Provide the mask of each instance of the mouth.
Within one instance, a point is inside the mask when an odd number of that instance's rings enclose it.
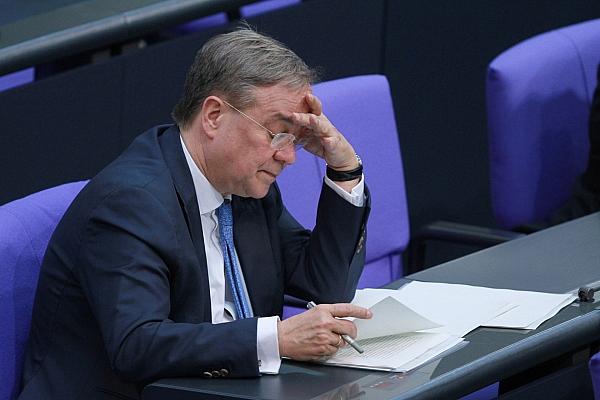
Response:
[[[265,170],[261,170],[260,172],[261,172],[269,177],[273,180],[275,180],[277,177],[277,175]]]

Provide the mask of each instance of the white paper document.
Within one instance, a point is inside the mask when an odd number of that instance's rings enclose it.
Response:
[[[365,353],[360,354],[351,347],[347,346],[341,349],[332,357],[323,362],[326,364],[358,368],[402,372],[406,372],[434,358],[464,340],[462,338],[443,334],[414,332],[397,335],[372,338],[358,341]]]
[[[436,318],[439,314],[443,315],[448,319],[462,319],[466,318],[465,314],[475,312],[488,304],[502,302],[509,304],[509,309],[482,323],[481,326],[523,329],[535,329],[577,298],[574,294],[559,294],[491,288],[457,284],[449,284],[429,282],[413,281],[397,290],[398,295],[393,297],[428,318]],[[445,320],[440,316],[435,320],[444,326]],[[463,299],[463,305],[459,306],[455,299]],[[423,303],[423,297],[429,300]]]
[[[408,308],[428,319],[437,322],[440,326],[427,332],[444,333],[459,336],[463,336],[508,310],[516,306],[504,299],[490,299],[484,302],[473,301],[469,298],[458,293],[443,295],[437,298],[435,293],[427,291],[421,292],[417,290],[403,291],[407,286],[423,282],[411,282],[399,290],[387,289],[363,289],[356,292],[353,303],[367,308],[387,297],[392,297]]]
[[[373,313],[373,318],[366,320],[354,319],[358,333],[357,341],[364,350],[361,355],[349,346],[342,347],[333,357],[323,361],[325,364],[358,368],[405,372],[415,368],[437,357],[463,341],[462,337],[479,326],[527,329],[534,329],[577,298],[571,294],[555,294],[440,283],[412,281],[397,290],[385,289],[369,289],[357,290],[352,303],[370,309]]]
[[[428,319],[388,295],[380,299],[371,302],[367,297],[365,303],[352,302],[368,308],[373,312],[373,318],[366,320],[354,319],[358,332],[357,341],[364,350],[361,355],[348,345],[341,349],[332,357],[323,361],[325,364],[359,368],[404,372],[423,364],[464,340],[458,336],[445,333],[430,332],[429,330],[440,328],[440,324]]]
[[[440,327],[440,324],[432,321],[412,310],[393,298],[389,296],[379,301],[373,305],[364,305],[363,307],[370,308],[373,314],[372,319],[353,319],[357,328],[359,340],[411,332]]]
[[[499,289],[462,285],[412,281],[398,290],[378,289],[357,290],[352,303],[372,310],[373,318],[369,320],[354,319],[358,332],[357,341],[365,351],[361,355],[348,345],[342,348],[332,357],[322,362],[326,364],[358,368],[404,372],[411,370],[437,357],[463,341],[462,336],[480,326],[526,329],[535,329],[575,299],[575,294],[556,294]]]

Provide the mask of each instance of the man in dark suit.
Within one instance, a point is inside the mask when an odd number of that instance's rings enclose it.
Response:
[[[278,42],[247,28],[213,38],[200,49],[188,74],[182,98],[172,113],[177,124],[156,127],[139,136],[121,156],[90,181],[70,207],[53,234],[41,269],[25,363],[21,399],[76,399],[137,398],[144,385],[158,378],[175,376],[248,377],[278,372],[281,356],[310,361],[335,353],[343,343],[341,335],[356,336],[355,324],[335,317],[370,318],[370,311],[346,303],[352,299],[364,262],[364,239],[369,200],[359,159],[351,145],[323,114],[320,101],[309,92],[314,73],[290,50]],[[305,149],[324,158],[329,168],[320,197],[316,227],[312,232],[303,229],[285,209],[275,179],[282,169],[295,161],[296,146],[303,144]],[[325,304],[280,322],[284,292]]]

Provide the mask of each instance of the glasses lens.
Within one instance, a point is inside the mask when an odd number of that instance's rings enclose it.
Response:
[[[273,138],[271,144],[272,148],[276,150],[282,150],[287,147],[293,144],[294,144],[295,138],[292,134],[288,133],[278,133]]]

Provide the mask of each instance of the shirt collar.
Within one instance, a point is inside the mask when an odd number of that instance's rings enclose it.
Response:
[[[200,215],[210,213],[220,207],[224,200],[224,198],[212,185],[207,179],[192,158],[180,134],[180,139],[182,147],[192,178],[197,198]]]

